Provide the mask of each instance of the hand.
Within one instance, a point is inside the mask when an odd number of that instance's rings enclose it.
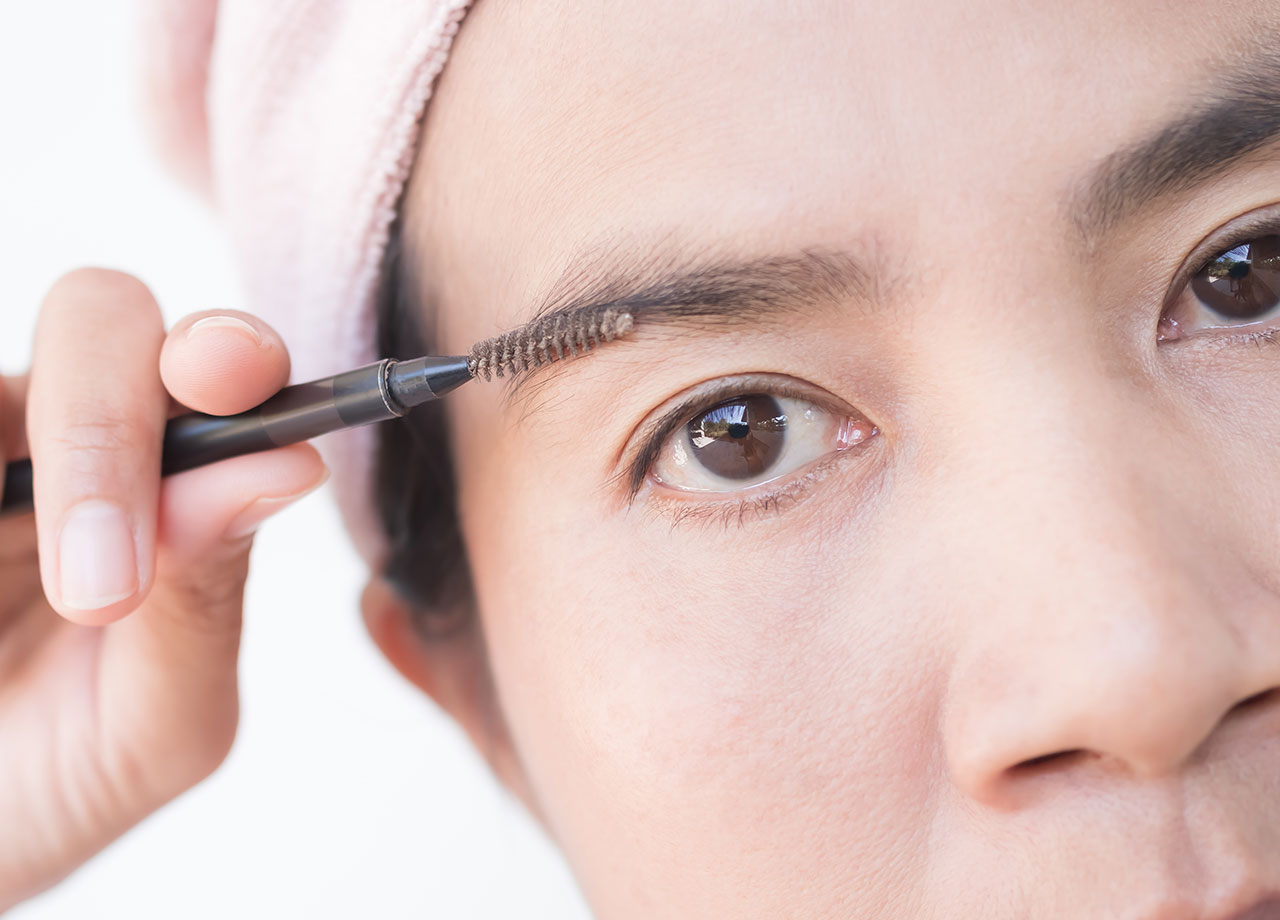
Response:
[[[328,475],[315,449],[306,443],[237,458],[160,479],[160,448],[165,420],[188,409],[227,415],[257,406],[287,382],[290,361],[280,337],[257,317],[229,311],[192,314],[166,334],[160,312],[148,289],[127,274],[83,269],[61,279],[48,294],[38,317],[31,371],[21,378],[0,378],[0,462],[31,456],[34,474],[34,512],[0,519],[0,912],[57,881],[146,815],[210,773],[229,752],[238,719],[237,665],[243,591],[254,524],[323,482]],[[225,317],[241,319],[251,328],[238,328]]]

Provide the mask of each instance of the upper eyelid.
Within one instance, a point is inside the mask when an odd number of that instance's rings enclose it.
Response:
[[[1207,262],[1221,253],[1248,240],[1263,231],[1280,234],[1280,202],[1274,202],[1254,209],[1233,219],[1210,233],[1192,248],[1175,275],[1161,309],[1170,308],[1194,275],[1204,267]]]

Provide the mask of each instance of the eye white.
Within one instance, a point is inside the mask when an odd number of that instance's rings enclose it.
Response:
[[[691,424],[687,422],[669,436],[652,468],[652,478],[663,485],[680,491],[714,493],[729,493],[749,489],[784,477],[799,470],[830,453],[850,448],[874,434],[875,430],[869,421],[831,411],[806,400],[790,397],[772,396],[786,420],[780,452],[767,468],[752,478],[731,478],[718,474],[703,463],[690,435]],[[709,406],[695,414],[692,422],[714,408]],[[733,405],[736,399],[727,399],[717,405]]]

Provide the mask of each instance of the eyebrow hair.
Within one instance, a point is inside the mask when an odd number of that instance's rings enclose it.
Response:
[[[1090,172],[1072,197],[1069,216],[1087,247],[1157,199],[1188,191],[1229,168],[1245,157],[1280,139],[1280,51],[1262,47],[1252,54],[1241,56],[1241,63],[1216,77],[1191,111],[1134,144],[1108,155]]]
[[[813,247],[788,255],[748,259],[683,257],[679,260],[617,248],[579,258],[571,269],[563,274],[534,317],[535,321],[606,307],[642,316],[646,322],[710,320],[729,325],[754,324],[775,315],[820,302],[855,301],[869,305],[883,302],[883,274],[849,252]]]
[[[560,319],[569,322],[584,313],[611,309],[626,313],[648,327],[689,323],[701,327],[755,326],[800,310],[860,304],[870,309],[886,303],[885,273],[875,267],[875,255],[812,247],[787,255],[745,259],[689,255],[685,247],[673,246],[647,250],[618,246],[597,249],[578,257],[562,275],[529,322],[536,323]],[[524,369],[507,377],[510,397],[525,389],[528,381],[553,367],[563,369],[564,361]],[[660,253],[680,252],[678,258]]]

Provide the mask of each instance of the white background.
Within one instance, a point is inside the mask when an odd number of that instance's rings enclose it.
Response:
[[[243,648],[241,732],[229,759],[211,779],[160,811],[56,888],[8,914],[18,920],[273,917],[584,918],[588,915],[560,858],[515,802],[499,789],[458,730],[381,659],[362,629],[357,609],[364,568],[346,541],[326,487],[266,524],[257,539],[247,597]],[[43,292],[61,272],[89,263],[125,269],[141,277],[159,297],[169,322],[197,309],[241,306],[228,251],[211,216],[162,172],[149,155],[138,120],[131,60],[133,7],[122,0],[12,0],[0,6],[0,369],[11,374],[26,367],[33,324]]]

